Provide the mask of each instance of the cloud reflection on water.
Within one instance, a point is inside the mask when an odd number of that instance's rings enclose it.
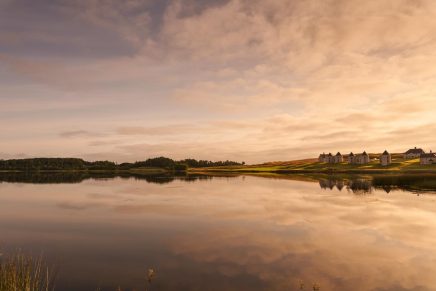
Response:
[[[45,249],[49,255],[65,257],[60,286],[71,286],[61,290],[89,290],[100,280],[114,286],[118,284],[140,288],[144,267],[151,265],[158,267],[156,290],[295,290],[301,278],[307,286],[314,282],[320,283],[322,290],[432,290],[435,284],[436,240],[435,197],[431,195],[417,196],[408,192],[394,191],[389,194],[377,188],[372,190],[371,195],[354,195],[352,191],[324,190],[318,184],[309,182],[250,177],[202,179],[195,183],[186,183],[182,180],[174,180],[170,186],[131,179],[87,180],[79,184],[3,184],[0,196],[0,229],[3,243]]]

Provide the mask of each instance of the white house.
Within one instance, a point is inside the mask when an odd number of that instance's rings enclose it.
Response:
[[[420,164],[423,165],[436,164],[436,154],[430,151],[430,153],[424,153],[420,155]]]
[[[318,161],[321,162],[325,162],[326,158],[327,155],[324,153],[323,153],[319,155]]]
[[[380,157],[380,163],[382,166],[386,166],[390,164],[391,164],[392,161],[391,156],[387,151],[386,149]]]
[[[327,156],[326,162],[329,163],[334,163],[334,157],[330,152]]]
[[[349,164],[353,164],[354,162],[354,158],[355,156],[352,151],[348,156],[348,162]]]
[[[353,164],[365,164],[370,162],[370,158],[368,154],[367,154],[365,150],[362,154],[359,154],[355,155],[353,160]]]
[[[335,158],[331,153],[327,154],[323,153],[324,154],[320,154],[319,159],[318,157],[319,162],[330,163],[335,163]]]
[[[425,154],[424,150],[423,150],[420,148],[415,147],[414,149],[410,149],[404,153],[404,159],[411,159],[420,158],[421,154]]]
[[[340,153],[339,151],[333,158],[333,163],[342,163],[343,161],[343,157]]]

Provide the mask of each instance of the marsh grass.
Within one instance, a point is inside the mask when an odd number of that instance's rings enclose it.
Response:
[[[20,252],[12,255],[2,256],[0,254],[0,291],[50,291],[54,290],[54,285],[55,273],[48,266],[42,256],[36,257],[36,258]]]

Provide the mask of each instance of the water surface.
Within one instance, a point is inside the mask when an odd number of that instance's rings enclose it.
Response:
[[[155,268],[158,274],[150,290],[298,290],[300,281],[304,282],[308,291],[314,281],[321,286],[321,290],[436,290],[436,197],[432,189],[422,187],[422,191],[398,178],[356,179],[299,177],[271,178],[247,176],[225,177],[149,177],[143,180],[136,177],[77,177],[41,176],[37,179],[8,175],[0,184],[0,247],[3,253],[18,248],[35,253],[43,252],[48,259],[59,267],[57,290],[115,290],[119,285],[125,290],[144,290],[146,269]],[[418,185],[430,185],[434,177],[420,178]]]

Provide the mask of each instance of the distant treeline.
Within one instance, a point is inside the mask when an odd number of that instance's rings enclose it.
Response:
[[[204,160],[187,159],[179,161],[177,161],[164,157],[158,157],[156,158],[151,158],[144,161],[139,161],[132,163],[125,163],[119,164],[109,161],[99,161],[89,162],[82,159],[74,158],[40,158],[22,159],[0,160],[0,170],[39,171],[62,170],[126,170],[138,168],[163,168],[168,170],[183,171],[190,167],[193,168],[203,167],[226,166],[241,165],[245,164],[244,162],[240,163],[232,161],[221,161],[215,162]]]
[[[184,165],[191,168],[211,167],[222,166],[233,166],[244,165],[244,162],[240,163],[228,160],[224,161],[220,161],[214,162],[206,160],[184,159],[185,160],[176,161],[169,158],[163,157],[156,157],[158,158],[153,158],[142,161],[138,161],[134,163],[125,163],[118,165],[122,168],[130,168],[151,167],[170,168],[179,166]]]
[[[107,161],[88,162],[81,159],[75,158],[33,158],[31,159],[22,159],[0,160],[0,170],[19,170],[23,171],[46,170],[88,170],[86,169],[95,170],[114,170],[118,167],[115,163]]]

